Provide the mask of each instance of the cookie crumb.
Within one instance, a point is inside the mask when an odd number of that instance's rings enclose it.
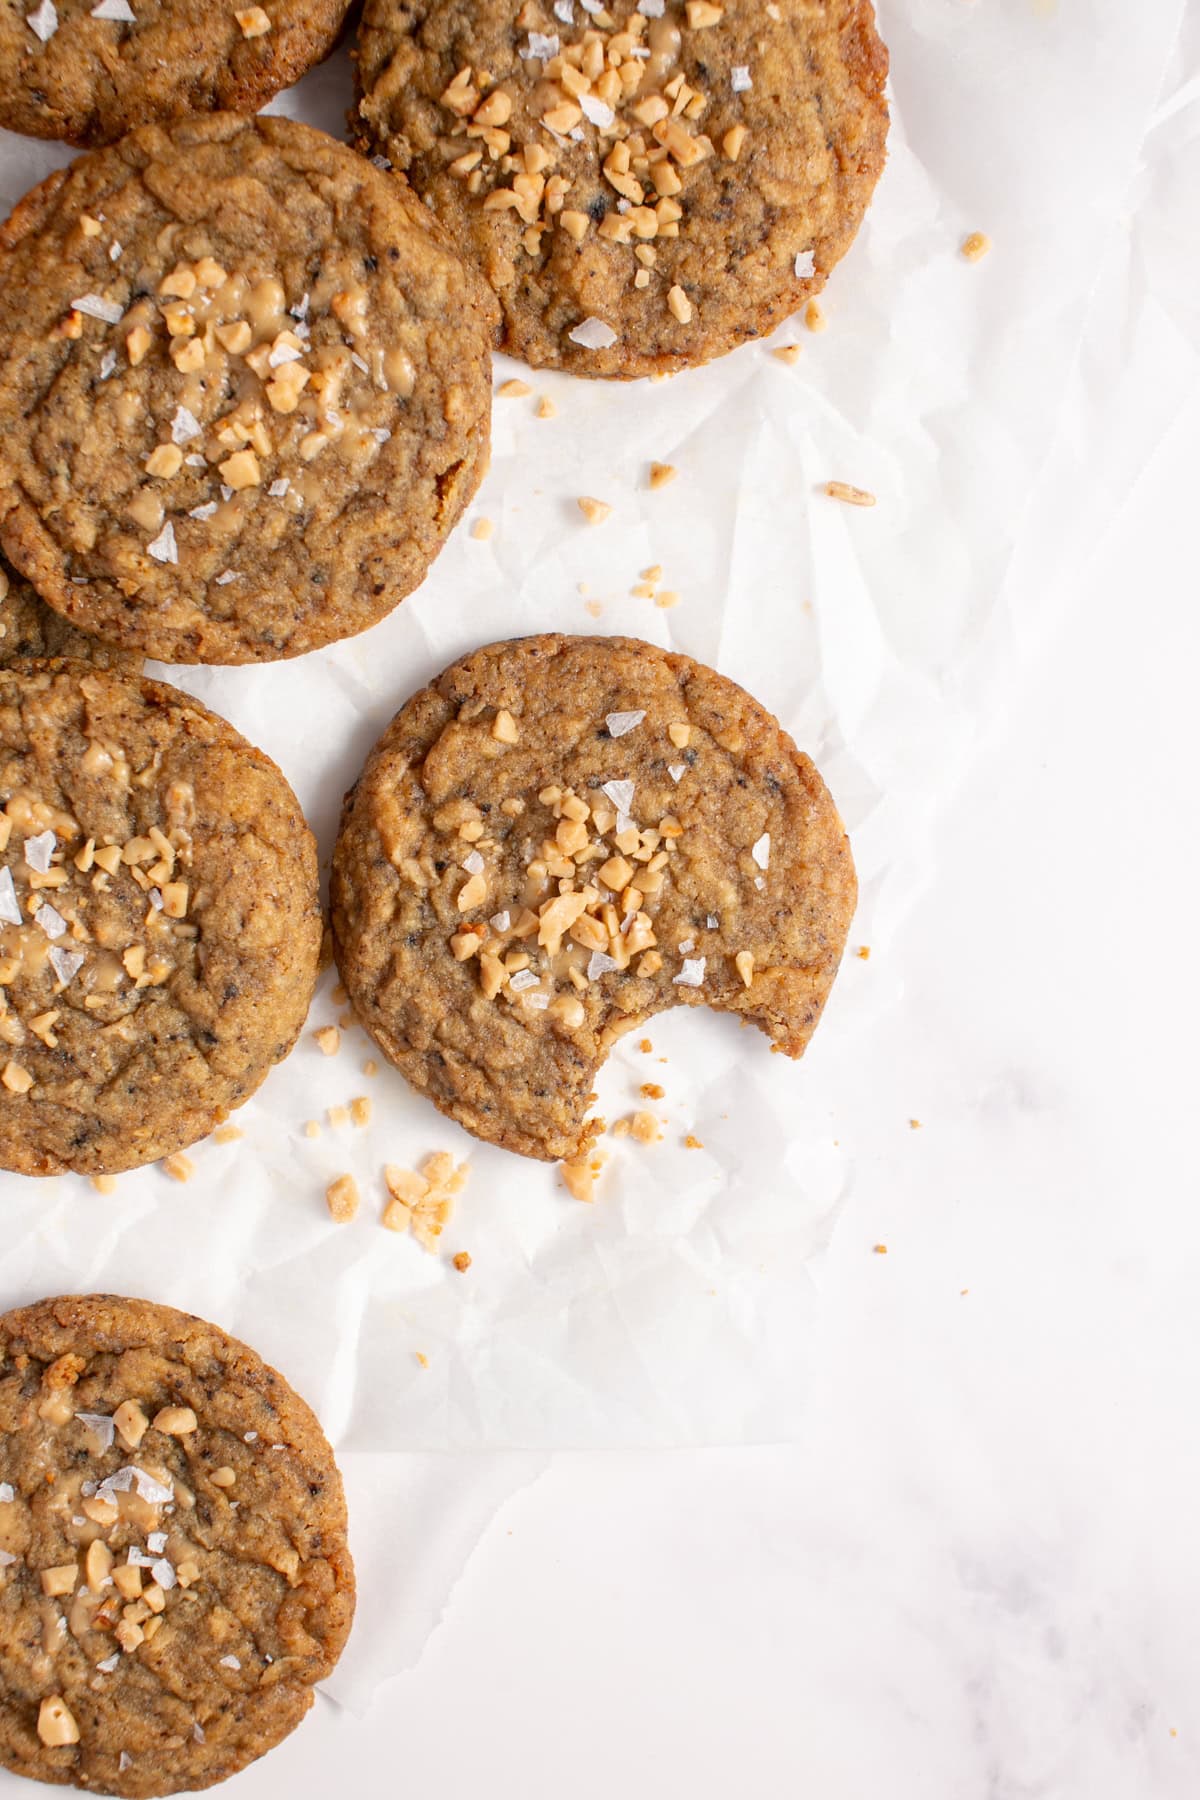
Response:
[[[560,1163],[560,1170],[564,1185],[575,1200],[590,1204],[594,1199],[595,1168],[590,1160],[584,1158],[574,1161]]]
[[[869,960],[871,955],[871,949],[869,945],[861,945],[856,949],[855,953],[858,958],[865,961]]]
[[[493,521],[487,517],[479,517],[473,523],[470,530],[470,537],[477,541],[487,541],[492,537],[494,530]]]
[[[341,1046],[341,1031],[336,1025],[328,1025],[313,1031],[313,1038],[323,1055],[331,1057],[337,1054]]]
[[[421,1351],[414,1352],[415,1359],[419,1366],[424,1370],[428,1370],[430,1366],[429,1358]]]
[[[369,1078],[374,1078],[379,1073],[379,1066],[377,1061],[373,1058],[369,1058],[364,1061],[362,1069],[363,1074]]]
[[[463,1250],[454,1255],[452,1262],[454,1268],[461,1273],[465,1273],[471,1266],[472,1260],[469,1254]]]
[[[648,1038],[642,1038],[636,1046],[640,1053],[648,1054],[652,1053],[653,1049],[652,1041]]]
[[[353,1097],[350,1103],[350,1117],[356,1128],[365,1128],[370,1121],[372,1108],[372,1104],[369,1098],[365,1096]]]
[[[648,485],[650,489],[654,490],[664,487],[670,483],[677,477],[678,471],[674,465],[658,462],[652,462],[649,469]]]
[[[177,1152],[163,1159],[162,1166],[164,1173],[176,1182],[187,1183],[195,1173],[195,1164],[190,1158],[181,1152]]]
[[[603,606],[601,602],[597,600],[587,600],[584,609],[590,617],[596,619],[600,618],[603,612]]]
[[[974,263],[979,261],[989,253],[992,247],[992,242],[986,234],[974,230],[964,238],[960,247],[962,257],[969,262]]]
[[[703,1142],[694,1135],[689,1133],[684,1139],[685,1147],[692,1149],[704,1149]]]
[[[873,1253],[877,1255],[886,1255],[888,1252],[888,1246],[884,1243],[877,1243],[873,1245]]]
[[[922,1128],[922,1121],[915,1118],[910,1118],[908,1122],[911,1130],[917,1130]]]
[[[876,505],[876,496],[871,492],[840,481],[830,481],[825,484],[823,491],[827,497],[851,505],[862,507],[872,507]]]
[[[612,513],[612,505],[588,496],[582,496],[577,499],[577,505],[589,525],[597,525],[607,519]]]
[[[354,1177],[348,1174],[343,1174],[330,1183],[326,1190],[326,1199],[331,1219],[336,1223],[342,1224],[351,1221],[355,1216],[359,1206],[359,1193]]]
[[[345,1126],[349,1121],[349,1114],[347,1108],[340,1104],[334,1104],[327,1109],[327,1114],[330,1126],[335,1129],[339,1129]]]
[[[629,1123],[629,1133],[638,1142],[644,1144],[655,1144],[662,1140],[662,1131],[658,1120],[647,1111],[639,1111],[634,1113]]]
[[[531,387],[524,381],[518,378],[514,378],[504,381],[496,390],[496,397],[502,399],[520,398],[528,396],[532,391]]]
[[[245,39],[252,39],[266,35],[272,28],[271,19],[261,7],[257,6],[234,13],[235,18]]]
[[[657,1083],[648,1082],[641,1085],[639,1091],[642,1098],[654,1100],[662,1100],[665,1096],[665,1090]]]
[[[304,1131],[307,1138],[314,1139],[320,1136],[320,1123],[312,1118],[305,1123]]]

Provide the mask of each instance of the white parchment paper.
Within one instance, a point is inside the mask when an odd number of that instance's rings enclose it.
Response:
[[[850,955],[805,1061],[774,1058],[759,1035],[693,1011],[654,1022],[649,1055],[626,1039],[603,1074],[600,1110],[611,1120],[640,1106],[640,1083],[661,1083],[662,1144],[615,1143],[593,1207],[571,1201],[552,1170],[475,1143],[412,1094],[395,1072],[362,1073],[373,1047],[354,1029],[331,1060],[307,1036],[241,1114],[242,1141],[194,1150],[196,1178],[180,1187],[154,1168],[127,1176],[103,1199],[82,1182],[0,1178],[0,1300],[11,1305],[54,1291],[103,1288],[153,1296],[219,1320],[276,1362],[318,1409],[346,1467],[358,1546],[381,1604],[409,1580],[403,1624],[358,1632],[333,1691],[352,1705],[415,1653],[484,1518],[554,1448],[767,1441],[794,1435],[804,1402],[818,1264],[854,1170],[838,1134],[861,1043],[897,995],[886,946],[931,873],[930,827],[1011,685],[1014,662],[1101,514],[1117,505],[1200,365],[1196,288],[1156,294],[1154,244],[1140,241],[1133,213],[1139,182],[1196,180],[1193,80],[1182,0],[1094,0],[897,0],[881,9],[892,53],[893,126],[888,167],[860,240],[827,289],[825,333],[791,322],[773,341],[803,345],[794,367],[757,345],[670,383],[613,386],[531,374],[532,397],[495,403],[493,464],[476,504],[419,593],[365,637],[277,667],[168,672],[277,758],[299,793],[328,861],[342,792],[402,699],[463,650],[498,637],[553,628],[638,634],[714,663],[773,708],[826,774],[851,832],[863,895]],[[381,1167],[447,1147],[472,1168],[446,1247],[471,1253],[467,1275],[380,1229]],[[1110,381],[1137,379],[1146,389],[1141,437],[1106,448],[1101,493],[1072,481]],[[278,105],[338,133],[351,86],[343,52]],[[0,198],[8,204],[67,153],[0,134]],[[365,1206],[353,1226],[331,1225],[322,1192],[344,1170],[357,1176]],[[368,1129],[329,1129],[325,1109],[366,1093],[374,1104]],[[669,611],[629,592],[652,563],[681,601]],[[833,477],[874,491],[874,510],[843,508],[819,491]],[[957,251],[970,229],[988,232],[995,250],[973,267]],[[609,501],[612,518],[589,529],[574,502],[582,494]],[[678,480],[649,492],[650,460],[675,463]],[[309,1028],[335,1018],[327,977]],[[477,1449],[470,1484],[450,1450]],[[486,542],[467,535],[480,516],[496,527]],[[533,416],[540,394],[555,400],[555,419]]]

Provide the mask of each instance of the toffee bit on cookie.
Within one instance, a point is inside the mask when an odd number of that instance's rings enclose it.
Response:
[[[509,745],[516,745],[519,741],[519,731],[513,715],[506,708],[499,708],[491,726],[491,735],[496,741]]]
[[[823,491],[827,497],[849,505],[860,507],[872,507],[876,505],[876,496],[871,492],[843,482],[834,480],[827,482],[824,486]]]
[[[750,988],[753,982],[755,958],[752,952],[743,950],[737,953],[734,959],[735,966],[745,988]]]
[[[532,392],[530,385],[521,379],[513,378],[505,381],[496,389],[496,397],[502,399],[510,399],[526,397]]]
[[[681,324],[689,324],[693,317],[693,309],[692,304],[684,290],[679,284],[674,284],[668,292],[667,299],[668,308],[676,320]]]
[[[613,510],[611,505],[589,496],[582,496],[577,499],[577,506],[589,525],[597,525],[608,519]]]
[[[349,1174],[343,1174],[331,1181],[326,1190],[326,1200],[330,1216],[333,1222],[340,1224],[350,1222],[356,1215],[359,1205],[359,1190],[353,1176]]]
[[[339,1052],[341,1045],[341,1031],[336,1025],[327,1025],[316,1030],[312,1034],[315,1042],[323,1055],[331,1057]]]
[[[747,135],[747,128],[743,125],[739,124],[730,128],[724,135],[722,139],[722,151],[727,160],[735,162],[739,160]]]
[[[169,1406],[158,1410],[151,1423],[153,1429],[170,1436],[185,1436],[193,1434],[197,1430],[198,1420],[195,1412],[191,1407]]]
[[[235,18],[244,38],[253,39],[267,34],[272,28],[271,20],[262,7],[255,6],[247,9],[235,12]]]
[[[666,463],[652,462],[649,469],[648,485],[651,490],[657,490],[671,483],[676,477],[678,472],[675,466]]]
[[[0,1081],[6,1089],[15,1094],[26,1094],[34,1085],[34,1077],[21,1065],[11,1060],[6,1063]]]
[[[43,1699],[40,1704],[37,1725],[38,1736],[43,1745],[52,1748],[74,1745],[80,1743],[80,1732],[76,1720],[60,1696],[55,1695]],[[51,11],[55,10],[48,0],[44,0],[43,12],[48,4]]]
[[[179,1183],[187,1183],[195,1173],[195,1163],[182,1152],[176,1152],[163,1159],[162,1166],[164,1173],[173,1180]]]
[[[964,238],[960,247],[960,253],[965,260],[974,263],[983,259],[992,248],[992,241],[986,234],[974,230]]]
[[[479,517],[473,522],[470,531],[471,538],[477,541],[488,541],[494,534],[494,523],[489,517]]]

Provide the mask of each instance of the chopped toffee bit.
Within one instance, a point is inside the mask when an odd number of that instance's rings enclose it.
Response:
[[[235,17],[244,37],[250,39],[262,36],[269,32],[272,27],[270,18],[260,5],[248,9],[235,12]]]
[[[689,1133],[684,1140],[685,1147],[689,1149],[704,1149],[703,1142],[693,1135]]]
[[[488,541],[493,535],[495,525],[489,517],[479,517],[473,523],[470,530],[470,537],[477,541]]]
[[[827,320],[820,305],[815,299],[810,299],[806,306],[804,313],[804,322],[807,328],[811,332],[817,333],[825,330],[827,326]]]
[[[522,380],[514,378],[504,381],[496,390],[496,397],[503,399],[519,398],[528,396],[532,391],[531,386]]]
[[[359,1206],[359,1190],[353,1177],[349,1174],[343,1174],[330,1183],[326,1190],[326,1199],[331,1219],[338,1224],[347,1223],[355,1217]]]
[[[341,1031],[336,1025],[327,1025],[316,1030],[312,1034],[315,1042],[324,1056],[331,1057],[339,1052],[341,1045]]]
[[[888,1246],[884,1243],[880,1242],[872,1245],[873,1253],[877,1255],[886,1255],[888,1252]]]
[[[962,257],[969,262],[978,262],[989,253],[992,247],[991,239],[984,233],[977,231],[973,231],[964,238],[960,247]]]
[[[869,945],[861,945],[856,949],[855,953],[858,958],[865,961],[870,959],[871,949]]]
[[[185,1183],[189,1181],[195,1172],[195,1163],[180,1151],[163,1159],[162,1166],[165,1173],[176,1182]]]
[[[873,507],[876,503],[876,496],[871,492],[840,481],[828,481],[823,490],[827,497],[848,504],[860,507]]]
[[[797,342],[773,348],[772,354],[775,358],[790,366],[794,366],[800,358],[802,347]]]
[[[663,1135],[659,1121],[650,1112],[638,1111],[633,1114],[629,1122],[629,1135],[642,1144],[654,1144],[662,1141]]]
[[[606,520],[612,514],[612,508],[610,504],[588,496],[578,497],[577,505],[589,525],[596,525]]]
[[[678,471],[673,465],[659,462],[652,462],[650,466],[648,485],[652,490],[656,490],[669,484],[676,478]]]
[[[557,408],[554,402],[547,396],[540,396],[536,407],[534,417],[540,420],[548,420],[557,416]]]
[[[918,1130],[922,1128],[922,1121],[914,1118],[910,1118],[909,1123],[910,1129],[914,1130]]]
[[[452,1262],[454,1268],[461,1273],[465,1273],[471,1266],[472,1260],[469,1254],[463,1250],[454,1255]]]
[[[46,1747],[55,1748],[77,1744],[80,1740],[80,1731],[75,1719],[60,1696],[52,1696],[41,1700],[37,1724],[38,1737]],[[44,12],[47,6],[52,14],[54,10],[51,0],[44,0],[43,7],[39,10]]]

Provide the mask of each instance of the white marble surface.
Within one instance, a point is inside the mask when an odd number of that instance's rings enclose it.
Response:
[[[905,991],[887,1041],[868,1046],[840,1128],[856,1137],[863,1174],[838,1227],[823,1281],[818,1388],[804,1440],[792,1446],[670,1455],[560,1457],[502,1507],[482,1539],[416,1669],[386,1687],[364,1720],[323,1703],[306,1729],[236,1785],[245,1800],[355,1790],[553,1800],[816,1796],[827,1800],[1191,1800],[1200,1790],[1198,1452],[1194,1400],[1200,1369],[1200,1213],[1192,1138],[1198,974],[1194,776],[1200,621],[1194,598],[1194,476],[1200,464],[1200,405],[1190,406],[1111,531],[1102,536],[1058,625],[1026,666],[1022,692],[941,829],[946,870],[892,950]],[[422,1536],[396,1519],[393,1551],[422,1579]],[[447,1489],[486,1478],[486,1461],[463,1457],[446,1470]]]
[[[1200,1368],[1200,1198],[1191,1143],[1199,953],[1194,925],[1196,723],[1195,474],[1200,462],[1198,332],[1194,198],[1200,173],[1200,21],[1192,8],[1165,110],[1103,266],[1069,411],[1048,453],[1029,556],[1010,574],[1013,671],[1008,702],[934,832],[932,883],[893,938],[856,974],[894,993],[885,1026],[857,1040],[829,1132],[849,1149],[856,1176],[820,1274],[815,1383],[803,1433],[790,1445],[681,1454],[413,1458],[412,1506],[372,1513],[369,1463],[349,1459],[363,1591],[359,1635],[393,1631],[396,1678],[362,1716],[322,1699],[306,1728],[227,1790],[242,1800],[315,1800],[336,1788],[520,1800],[813,1795],[818,1800],[1193,1800],[1200,1790],[1198,1463],[1192,1401]],[[911,0],[913,16],[950,0]]]

